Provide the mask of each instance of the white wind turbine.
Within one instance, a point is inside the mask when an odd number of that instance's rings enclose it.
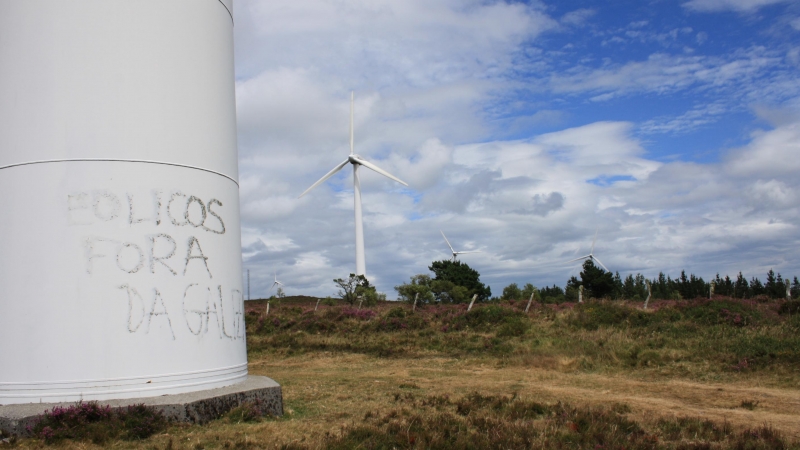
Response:
[[[456,261],[458,255],[460,254],[477,253],[481,251],[455,251],[449,241],[446,237],[442,230],[440,230],[440,232],[445,240],[452,253],[452,261]]]
[[[284,287],[283,283],[277,280],[277,273],[275,273],[275,276],[274,281],[270,288],[269,288],[268,292],[272,290],[275,286]]]
[[[600,264],[600,266],[608,272],[610,272],[607,267],[603,265],[602,262],[593,255],[593,252],[597,237],[597,230],[590,250],[590,252],[588,255],[582,256],[569,261],[567,262],[574,262],[580,260],[589,259]]]
[[[376,172],[402,184],[407,187],[408,184],[396,177],[381,169],[375,165],[364,160],[358,155],[354,153],[354,138],[353,123],[354,93],[351,92],[350,125],[350,155],[347,159],[335,167],[301,194],[299,197],[303,196],[344,168],[349,162],[353,167],[354,199],[355,229],[356,247],[356,275],[362,275],[366,276],[366,271],[363,228],[361,198],[361,191],[358,170],[360,166],[366,167]]]

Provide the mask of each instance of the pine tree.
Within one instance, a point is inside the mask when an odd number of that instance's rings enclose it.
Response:
[[[635,280],[635,284],[636,294],[641,299],[645,299],[647,296],[647,288],[645,282],[645,277],[642,275],[637,273]]]
[[[619,272],[617,271],[614,276],[613,280],[614,286],[614,292],[613,296],[616,300],[624,297],[623,292],[623,284]]]
[[[786,292],[785,282],[783,278],[779,272],[776,278],[776,284],[774,293],[772,298],[781,299],[785,298]]]
[[[583,270],[580,274],[582,283],[589,297],[600,298],[610,297],[614,294],[615,286],[612,274],[594,265],[592,259],[587,259],[583,265]]]
[[[653,294],[654,298],[663,299],[667,299],[671,297],[671,289],[669,285],[669,277],[665,276],[664,272],[660,272],[658,276],[657,280],[653,280],[651,284],[653,290]]]
[[[734,295],[733,294],[733,282],[731,278],[727,275],[726,275],[724,280],[723,281],[723,295],[730,296]]]
[[[761,281],[757,278],[753,277],[750,282],[750,286],[749,293],[751,298],[754,297],[765,294],[765,290],[764,286]]]
[[[681,295],[684,299],[694,298],[691,291],[691,285],[688,278],[682,269],[681,274],[679,281],[679,285],[678,289]]]
[[[622,289],[623,291],[623,295],[625,299],[636,299],[636,295],[635,284],[634,278],[632,274],[629,274],[624,280]]]
[[[770,298],[775,298],[776,287],[777,283],[775,273],[771,268],[767,274],[767,278],[764,287],[765,292]]]
[[[739,272],[734,286],[734,296],[738,298],[744,298],[748,297],[749,285],[745,277],[743,277],[742,272]]]

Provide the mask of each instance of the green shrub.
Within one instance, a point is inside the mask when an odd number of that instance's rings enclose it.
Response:
[[[515,317],[508,320],[500,326],[496,334],[497,337],[518,337],[524,335],[530,327],[529,322],[519,317]]]
[[[778,310],[779,314],[784,315],[794,315],[800,313],[800,300],[789,300],[782,304]]]
[[[761,314],[752,302],[731,300],[699,300],[701,301],[690,302],[680,306],[679,309],[685,318],[699,324],[710,325],[722,324],[726,325],[741,326],[755,325],[761,317]]]
[[[407,315],[406,309],[405,309],[401,307],[394,307],[384,316],[387,318],[399,318],[401,319],[406,317]]]
[[[590,330],[596,330],[602,327],[628,327],[632,326],[637,327],[641,327],[648,326],[652,321],[652,314],[614,302],[606,301],[593,301],[577,305],[574,309],[573,313],[568,319],[568,323],[575,327]]]
[[[488,306],[476,308],[462,315],[453,317],[452,322],[456,327],[461,328],[459,325],[482,331],[492,331],[498,325],[521,319],[525,317],[523,313],[519,311],[506,306],[498,305],[488,305]]]

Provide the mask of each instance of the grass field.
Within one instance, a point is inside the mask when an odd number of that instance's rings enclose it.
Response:
[[[115,434],[101,439],[55,440],[51,445],[40,439],[21,440],[13,446],[24,449],[48,445],[73,448],[386,448],[682,448],[689,449],[718,448],[763,449],[800,448],[800,316],[796,303],[743,301],[723,298],[677,302],[659,302],[642,312],[640,304],[589,302],[584,304],[536,305],[525,315],[525,302],[478,305],[469,313],[465,305],[427,306],[412,312],[410,306],[388,302],[363,310],[343,305],[322,305],[314,312],[315,298],[273,300],[269,317],[264,315],[265,302],[248,302],[247,313],[250,373],[272,377],[283,386],[286,414],[280,418],[259,418],[241,409],[205,426],[172,425],[143,440],[130,440]]]

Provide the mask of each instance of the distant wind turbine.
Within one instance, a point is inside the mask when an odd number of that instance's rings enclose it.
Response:
[[[284,286],[281,282],[277,280],[277,273],[275,273],[275,276],[274,281],[270,288],[269,288],[268,292],[272,290],[275,286],[283,287]]]
[[[593,252],[597,237],[597,230],[591,247],[590,252],[588,255],[582,256],[569,261],[567,262],[573,262],[581,260],[588,259],[592,260],[593,262],[595,261],[600,264],[600,266],[608,272],[611,272],[603,264],[602,262],[593,255]]]
[[[354,107],[354,93],[351,91],[350,126],[350,155],[347,159],[335,167],[301,194],[298,198],[302,197],[316,187],[324,182],[346,166],[349,162],[353,167],[354,199],[356,254],[356,275],[362,275],[366,276],[366,269],[364,243],[360,184],[358,172],[358,167],[363,166],[402,184],[407,187],[408,184],[396,177],[381,169],[375,165],[364,160],[358,155],[354,153],[354,127],[353,123]]]
[[[452,261],[456,261],[458,255],[460,254],[477,253],[481,251],[455,251],[449,241],[446,237],[442,230],[440,230],[440,232],[445,240],[452,253]]]

